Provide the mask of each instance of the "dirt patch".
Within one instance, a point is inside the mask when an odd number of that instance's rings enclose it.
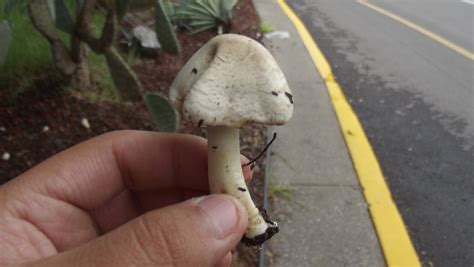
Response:
[[[132,105],[103,101],[92,103],[59,88],[54,83],[51,87],[42,87],[38,90],[30,91],[21,94],[6,103],[2,101],[0,108],[0,153],[10,153],[10,160],[0,160],[0,182],[4,182],[18,175],[47,158],[59,152],[80,142],[108,131],[124,129],[135,129],[152,130],[151,123],[144,108],[138,113]],[[83,125],[83,120],[87,120],[90,125],[89,129]]]
[[[34,89],[20,94],[14,98],[10,98],[0,90],[0,157],[8,152],[9,160],[0,159],[0,184],[12,179],[23,172],[51,156],[67,148],[93,137],[109,131],[124,129],[153,130],[150,117],[143,103],[120,103],[109,100],[92,100],[65,89],[63,84],[50,77],[38,79],[35,84]],[[182,46],[182,53],[178,56],[163,54],[155,59],[147,60],[140,64],[133,66],[146,91],[160,91],[166,94],[171,83],[185,62],[206,42],[217,34],[211,30],[194,35],[181,32],[177,34]],[[234,9],[234,15],[229,32],[241,34],[258,40],[261,35],[259,31],[260,22],[251,0],[240,0]],[[266,128],[262,126],[244,127],[241,131],[241,141],[242,153],[252,159],[264,148],[266,140]],[[257,204],[262,204],[264,166],[263,168],[264,157],[258,161],[254,171],[254,179],[250,186],[250,190]],[[255,266],[257,261],[257,249],[240,246],[234,254],[238,257],[235,262],[235,266]],[[205,131],[188,124],[184,123],[179,132],[205,136]],[[91,128],[85,127],[84,120],[88,122]]]

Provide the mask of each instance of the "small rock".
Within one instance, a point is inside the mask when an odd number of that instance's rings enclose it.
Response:
[[[274,31],[270,33],[267,33],[263,36],[268,39],[286,39],[290,38],[290,36],[289,32],[285,31]]]
[[[49,132],[50,129],[48,125],[46,125],[42,128],[42,132],[44,133]]]
[[[413,103],[414,102],[410,103],[407,105],[406,106],[407,109],[411,109],[416,105]]]
[[[396,114],[400,116],[405,116],[406,114],[406,113],[399,109],[395,111]]]
[[[140,45],[145,53],[158,53],[161,48],[161,46],[157,38],[156,32],[151,29],[147,27],[143,26],[139,26],[135,27],[132,31],[133,36],[137,39]]]
[[[4,152],[2,156],[2,158],[4,161],[8,161],[9,160],[11,156],[8,152]]]
[[[89,122],[87,118],[82,118],[81,121],[82,126],[86,128],[86,129],[90,129],[91,127]]]
[[[271,251],[267,250],[265,250],[265,255],[269,257],[273,257],[274,255]]]

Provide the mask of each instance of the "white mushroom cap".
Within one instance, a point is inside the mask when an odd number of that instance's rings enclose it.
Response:
[[[280,125],[285,123],[291,118],[293,111],[293,97],[283,73],[270,53],[259,43],[244,36],[233,34],[225,34],[213,38],[200,49],[186,64],[179,73],[170,88],[170,101],[183,116],[197,125],[238,127],[254,122],[272,125]]]

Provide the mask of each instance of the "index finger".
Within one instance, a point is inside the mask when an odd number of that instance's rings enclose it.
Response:
[[[116,196],[126,189],[136,191],[153,190],[165,188],[177,188],[208,191],[207,168],[207,143],[205,139],[191,135],[171,134],[137,131],[120,131],[106,134],[92,139],[62,152],[37,166],[19,177],[14,183],[25,185],[29,189],[67,202],[86,210],[94,209]]]

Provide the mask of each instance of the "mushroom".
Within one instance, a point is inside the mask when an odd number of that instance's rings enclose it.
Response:
[[[196,52],[180,71],[171,86],[170,91],[170,101],[183,117],[196,125],[207,127],[208,147],[208,169],[210,192],[229,194],[238,199],[248,211],[248,226],[242,241],[248,245],[260,245],[279,231],[277,223],[269,220],[266,214],[258,209],[251,198],[243,176],[240,158],[239,133],[239,128],[250,123],[257,123],[271,125],[281,125],[285,123],[291,118],[293,111],[293,97],[282,72],[271,54],[259,43],[249,38],[234,34],[223,34],[212,39]]]

